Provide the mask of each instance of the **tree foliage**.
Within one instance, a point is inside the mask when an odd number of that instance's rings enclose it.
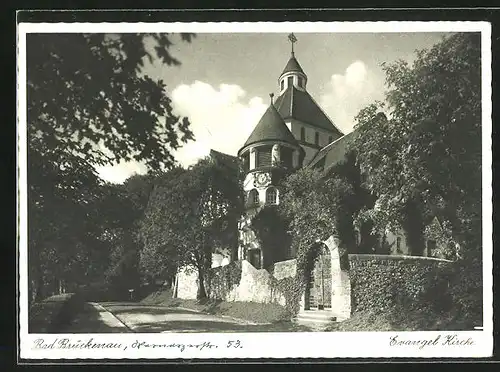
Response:
[[[480,41],[479,34],[469,33],[452,35],[430,49],[419,51],[413,65],[400,61],[384,66],[388,88],[385,105],[376,103],[362,110],[357,117],[357,137],[353,145],[358,151],[358,160],[363,172],[368,176],[365,183],[366,187],[377,196],[376,213],[387,223],[393,222],[407,231],[407,238],[414,254],[421,254],[424,244],[422,238],[426,222],[433,216],[437,216],[452,239],[463,248],[468,247],[477,254],[480,243],[481,203],[481,92]],[[388,119],[380,114],[381,110],[388,112]],[[468,252],[455,252],[462,255]]]
[[[140,259],[144,269],[154,275],[180,268],[197,270],[199,287],[198,298],[206,298],[205,283],[207,272],[211,266],[212,254],[217,252],[235,249],[237,244],[237,222],[241,213],[243,200],[238,170],[219,163],[210,158],[205,158],[187,170],[178,168],[168,172],[152,192],[141,228],[141,236],[145,245]]]
[[[167,52],[172,43],[170,34],[123,34],[119,35],[99,34],[28,34],[27,39],[27,81],[29,146],[34,147],[42,146],[44,151],[58,152],[63,151],[85,158],[90,164],[105,164],[121,160],[135,160],[144,162],[153,169],[158,169],[160,165],[171,166],[174,160],[170,151],[178,148],[180,144],[192,138],[187,118],[182,118],[173,114],[170,98],[166,95],[165,84],[161,81],[155,81],[141,72],[146,58],[156,58],[168,65],[180,63]],[[182,34],[182,39],[190,41],[191,35]],[[153,45],[154,52],[144,45]]]
[[[103,183],[95,173],[95,166],[129,160],[142,161],[153,170],[173,165],[172,151],[192,137],[187,119],[174,115],[163,82],[154,81],[142,72],[145,58],[158,59],[168,65],[176,65],[180,63],[167,52],[172,43],[172,35],[142,34],[107,35],[103,34],[28,34],[27,42],[28,226],[29,241],[28,251],[31,300],[42,298],[61,289],[61,280],[69,287],[101,279],[112,259],[111,246],[128,234],[137,216],[128,196],[118,189]],[[192,35],[181,35],[182,40],[189,41]]]

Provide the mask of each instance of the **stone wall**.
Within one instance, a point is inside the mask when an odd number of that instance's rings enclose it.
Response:
[[[273,284],[273,277],[266,269],[257,269],[251,265],[248,261],[244,260],[241,263],[241,279],[239,285],[234,287],[225,300],[231,302],[237,301],[242,302],[273,303],[277,303],[284,306],[285,304],[285,297],[280,292],[276,290]]]
[[[342,265],[338,247],[338,240],[332,236],[324,242],[331,252],[332,300],[332,311],[340,321],[349,318],[354,311],[369,310],[373,308],[379,311],[395,302],[395,296],[404,302],[406,297],[411,302],[428,304],[434,307],[433,301],[440,296],[434,294],[446,288],[447,283],[440,270],[452,261],[428,257],[385,255],[372,255],[350,254],[345,256]],[[277,303],[285,307],[289,293],[281,287],[277,286],[277,282],[287,278],[295,278],[297,271],[297,261],[294,259],[275,263],[270,270],[257,269],[245,260],[232,262],[227,266],[211,269],[212,283],[206,283],[208,297],[230,302]],[[187,299],[195,299],[197,292],[197,275],[195,270],[183,270],[178,274],[177,297]],[[304,309],[305,299],[303,295],[300,299],[300,309]],[[348,266],[344,263],[348,257]]]
[[[290,260],[289,260],[278,262],[274,264],[271,271],[273,276],[278,280],[289,277],[293,277],[296,275],[297,269],[297,263],[296,259],[292,259]]]
[[[183,299],[196,299],[198,287],[198,276],[196,271],[192,269],[181,269],[177,275],[177,284],[176,293],[177,291],[176,297]]]
[[[266,269],[257,269],[245,260],[233,262],[226,266],[211,269],[212,273],[211,277],[212,283],[207,281],[206,285],[207,293],[210,298],[218,299],[229,302],[246,302],[269,303],[277,303],[284,306],[286,301],[284,295],[277,290],[275,284],[275,278]],[[178,282],[177,297],[184,299],[195,299],[197,292],[197,275],[195,271],[183,270],[178,275]],[[286,277],[296,270],[295,259],[277,264],[277,271],[280,278]],[[221,272],[216,273],[217,270],[229,270],[236,265],[240,267],[241,277],[236,280]]]

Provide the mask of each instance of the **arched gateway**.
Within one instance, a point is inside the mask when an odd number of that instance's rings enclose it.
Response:
[[[305,308],[306,310],[315,309],[323,310],[324,309],[331,309],[332,303],[332,286],[331,263],[331,253],[327,246],[323,243],[317,243],[321,246],[318,247],[320,251],[314,263],[313,271],[310,272],[309,279],[306,286],[306,295]]]
[[[350,284],[348,268],[348,264],[341,265],[341,259],[339,251],[339,243],[338,238],[333,235],[323,242],[318,242],[320,251],[314,263],[302,300],[302,304],[301,308],[304,310],[325,310],[330,312],[335,315],[338,319],[346,319],[350,317],[351,306],[350,291]]]

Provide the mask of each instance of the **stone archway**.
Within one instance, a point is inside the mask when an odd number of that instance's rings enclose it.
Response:
[[[320,243],[320,251],[314,263],[314,268],[310,274],[306,289],[306,310],[316,309],[321,310],[326,309],[330,309],[332,305],[332,289],[331,260],[331,253],[327,246],[323,243]]]
[[[329,310],[340,320],[349,318],[351,311],[351,292],[348,268],[348,263],[345,265],[341,265],[341,259],[339,251],[339,241],[337,237],[333,235],[326,240],[320,243],[323,247],[319,259],[315,261],[314,269],[310,274],[309,285],[306,285],[306,289],[302,301],[301,309],[310,310],[318,309],[318,295],[320,295],[325,310]],[[318,287],[323,291],[327,291],[326,296],[318,291]],[[330,261],[329,265],[325,263],[329,256]],[[329,278],[325,281],[325,270]],[[323,270],[321,278],[321,269]],[[329,305],[330,307],[324,306]]]

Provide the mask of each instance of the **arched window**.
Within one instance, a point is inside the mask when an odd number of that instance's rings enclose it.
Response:
[[[277,202],[277,190],[273,187],[271,187],[266,190],[266,204],[276,204]]]
[[[252,206],[260,204],[259,203],[259,195],[257,190],[255,189],[253,189],[249,192],[248,197],[248,201],[249,205],[253,205]]]
[[[315,144],[318,145],[319,145],[319,134],[317,131],[315,134]]]
[[[300,137],[301,141],[305,141],[305,129],[303,126],[300,131]]]

